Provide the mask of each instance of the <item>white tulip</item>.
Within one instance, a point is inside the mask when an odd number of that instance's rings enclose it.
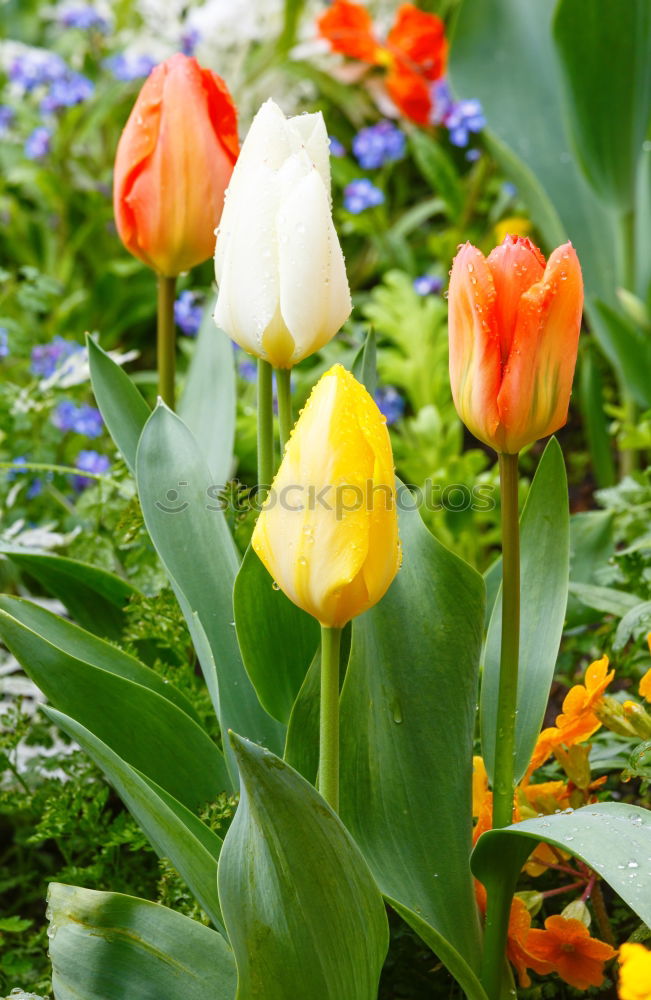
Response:
[[[342,251],[332,222],[330,196],[329,141],[321,112],[287,119],[271,99],[260,108],[244,142],[231,179],[218,233],[214,264],[219,291],[214,317],[216,322],[240,347],[280,368],[289,368],[330,341],[350,314],[352,306]]]

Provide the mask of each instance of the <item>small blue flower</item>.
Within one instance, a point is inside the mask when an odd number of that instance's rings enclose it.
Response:
[[[441,293],[443,285],[443,279],[434,275],[424,274],[414,279],[413,283],[413,287],[417,294],[424,296]]]
[[[32,499],[36,497],[42,493],[43,487],[43,482],[41,478],[37,477],[33,479],[26,492],[26,496],[28,499]]]
[[[0,327],[0,359],[4,358],[8,356],[10,352],[8,342],[8,330],[4,327]]]
[[[192,56],[201,38],[201,34],[196,27],[188,26],[183,30],[181,37],[181,51],[188,56]]]
[[[185,290],[181,292],[174,305],[174,317],[176,325],[180,328],[183,333],[189,336],[195,336],[198,332],[201,325],[203,314],[202,296],[199,292]]]
[[[104,65],[116,79],[122,82],[128,82],[148,76],[151,71],[158,62],[155,58],[146,54],[124,53],[118,53],[105,60]]]
[[[78,405],[68,400],[58,404],[52,417],[53,424],[62,431],[73,431],[92,439],[99,437],[102,433],[103,427],[103,420],[99,410],[88,404],[83,403]]]
[[[49,153],[51,146],[51,133],[49,129],[40,125],[32,131],[25,142],[24,147],[24,154],[28,160],[38,160],[43,158]]]
[[[52,375],[60,365],[72,355],[82,349],[81,345],[75,342],[67,340],[57,335],[50,343],[36,346],[32,349],[30,370],[33,375],[46,378]]]
[[[7,105],[0,105],[0,136],[6,135],[14,121],[15,117],[14,109]]]
[[[257,378],[257,365],[255,361],[249,358],[248,358],[238,363],[238,371],[243,380],[249,383],[255,382]]]
[[[432,84],[431,90],[432,108],[432,114],[431,118],[432,124],[444,124],[448,116],[454,107],[454,102],[446,79],[440,79]]]
[[[370,207],[378,206],[384,202],[384,193],[367,178],[361,178],[352,181],[344,188],[344,208],[353,214],[358,214]]]
[[[29,92],[42,85],[50,84],[64,76],[68,71],[68,67],[64,60],[56,53],[38,49],[29,49],[14,59],[10,65],[8,71],[9,80],[23,91]]]
[[[19,475],[24,475],[28,474],[28,470],[19,468],[8,469],[6,479],[12,483]],[[12,461],[15,466],[24,466],[27,462],[27,457],[23,455],[15,457]]]
[[[329,138],[330,155],[336,158],[343,158],[346,154],[346,149],[339,139],[331,135]]]
[[[62,11],[59,16],[59,23],[64,27],[71,28],[75,28],[82,31],[90,31],[94,30],[99,32],[105,34],[109,31],[110,25],[106,18],[103,16],[91,5],[81,4],[82,5],[71,6]]]
[[[471,133],[479,133],[486,125],[481,104],[477,99],[456,102],[445,120],[445,124],[449,131],[450,142],[457,147],[467,147]]]
[[[353,152],[359,163],[365,169],[376,169],[388,162],[396,161],[402,157],[405,151],[406,139],[405,135],[399,128],[389,121],[383,121],[375,125],[361,129],[354,138],[352,144]]]
[[[502,185],[502,191],[505,196],[512,199],[517,196],[517,187],[513,183],[509,181],[505,181]]]
[[[42,100],[40,106],[42,113],[49,113],[81,104],[90,98],[94,92],[94,85],[88,78],[78,73],[71,72],[66,76],[52,83],[48,92]]]
[[[475,162],[480,159],[481,155],[481,151],[476,148],[471,148],[466,151],[465,155],[465,159],[469,162]]]
[[[388,425],[394,424],[403,416],[405,407],[405,400],[396,388],[392,386],[388,386],[378,388],[375,393],[375,401],[380,411],[385,418]]]
[[[104,473],[110,468],[110,461],[108,457],[93,450],[81,450],[75,463],[75,467],[83,472],[89,472],[97,475]],[[73,477],[73,484],[75,489],[80,491],[90,485],[94,481],[84,476],[78,475]]]

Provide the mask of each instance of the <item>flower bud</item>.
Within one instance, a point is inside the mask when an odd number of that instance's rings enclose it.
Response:
[[[251,125],[229,187],[215,252],[215,268],[219,291],[214,320],[240,347],[280,368],[290,368],[331,340],[349,315],[352,307],[344,260],[331,217],[330,196],[329,140],[321,113],[301,115],[287,120],[271,99],[262,106]]]
[[[217,74],[200,66],[195,59],[178,53],[154,68],[141,90],[119,141],[114,171],[114,209],[117,229],[123,243],[132,254],[164,276],[176,276],[209,258],[214,251],[215,231],[221,216],[225,193],[238,153],[237,112],[225,84]]]
[[[393,580],[400,562],[393,456],[386,424],[367,390],[340,365],[335,365],[317,382],[287,444],[283,460],[253,533],[252,546],[276,582],[291,600],[325,626],[340,627],[379,601]]]
[[[582,276],[577,255],[569,242],[555,250],[547,261],[529,239],[509,236],[486,257],[469,243],[462,246],[453,263],[449,293],[450,378],[456,410],[470,432],[498,452],[515,454],[528,444],[555,431],[566,422],[576,358],[583,302]]]

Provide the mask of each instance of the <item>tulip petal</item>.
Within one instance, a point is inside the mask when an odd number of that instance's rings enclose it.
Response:
[[[529,443],[554,432],[566,422],[576,360],[583,302],[583,283],[578,257],[570,243],[556,249],[549,258],[543,277],[522,296],[518,310],[511,352],[507,361],[497,403],[501,422],[505,425],[504,450],[514,453]]]
[[[378,601],[387,589],[399,565],[393,465],[387,428],[374,402],[363,387],[339,365],[320,378],[288,443],[270,498],[257,523],[251,543],[266,567],[290,599],[327,626],[340,626]]]
[[[500,335],[501,361],[505,365],[510,353],[515,328],[517,312],[521,297],[531,286],[542,279],[545,268],[545,260],[541,253],[529,239],[516,236],[507,235],[501,245],[493,249],[486,259],[492,274],[496,292],[495,312],[497,325]]]
[[[501,379],[500,343],[495,314],[495,287],[491,271],[482,253],[467,242],[459,251],[453,263],[449,288],[449,309],[450,377],[453,397],[457,411],[468,428],[477,438],[494,447],[499,423],[497,400]]]
[[[293,355],[282,361],[282,367],[294,364],[320,348],[334,336],[348,317],[352,307],[343,256],[332,221],[328,195],[317,169],[309,164],[306,174],[297,182],[286,173],[283,177],[282,208],[278,216],[278,244],[281,314],[295,344]]]
[[[263,335],[274,319],[279,309],[276,221],[280,195],[280,187],[277,173],[264,164],[259,164],[247,177],[246,197],[238,201],[237,226],[229,233],[222,262],[218,297],[214,316],[216,324],[225,330],[246,351],[261,355]]]
[[[320,174],[327,192],[330,198],[331,179],[330,166],[329,139],[322,112],[307,114],[302,114],[289,119],[289,126],[293,152],[298,152],[303,147]]]

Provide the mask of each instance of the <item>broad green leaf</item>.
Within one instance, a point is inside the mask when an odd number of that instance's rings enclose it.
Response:
[[[569,587],[569,594],[587,607],[605,614],[611,614],[617,617],[622,617],[640,604],[641,598],[636,595],[621,590],[584,583],[570,582]]]
[[[377,349],[376,336],[374,330],[370,329],[367,334],[364,343],[357,353],[353,362],[352,373],[359,382],[364,385],[367,390],[371,395],[375,394],[377,387]]]
[[[135,459],[139,437],[150,413],[149,407],[132,381],[120,365],[116,364],[109,356],[91,337],[86,338],[92,386],[96,401],[108,430],[131,472],[135,474]]]
[[[214,302],[210,302],[205,309],[192,360],[178,410],[180,416],[193,434],[203,453],[214,480],[214,485],[223,485],[231,476],[235,427],[236,393],[233,345],[225,333],[216,327],[213,318]]]
[[[637,404],[644,407],[651,407],[651,388],[648,372],[651,368],[651,338],[642,331],[621,311],[597,299],[587,302],[587,310],[594,333],[598,340],[599,344]]]
[[[609,802],[589,805],[579,809],[525,821],[502,830],[490,830],[479,838],[472,857],[472,867],[475,874],[485,885],[489,893],[497,883],[515,887],[518,875],[528,856],[540,841],[552,844],[582,860],[600,875],[646,924],[651,923],[651,811],[630,805]]]
[[[243,661],[261,703],[268,713],[283,723],[287,723],[295,700],[320,641],[320,629],[316,620],[293,604],[280,590],[274,588],[272,579],[253,549],[249,547],[236,578],[233,596],[237,636]]]
[[[388,592],[380,603],[355,620],[350,659],[341,697],[341,740],[342,756],[341,817],[359,845],[383,893],[419,915],[474,969],[479,957],[479,927],[468,861],[471,837],[471,775],[477,692],[477,676],[484,621],[484,585],[478,574],[434,539],[415,510],[401,512],[400,526],[404,562]]]
[[[616,631],[612,646],[613,652],[618,652],[622,650],[633,636],[638,632],[647,634],[651,625],[651,601],[646,601],[639,604],[626,613],[620,622]]]
[[[584,341],[579,358],[578,373],[578,396],[596,484],[601,488],[614,485],[616,481],[615,465],[613,451],[613,440],[609,430],[610,420],[604,409],[603,403],[604,395],[604,386],[600,366],[595,355],[597,350],[590,341]]]
[[[595,579],[595,574],[598,569],[606,566],[614,551],[614,511],[588,511],[572,515],[570,519],[570,587],[575,583],[588,582]],[[567,622],[570,627],[594,622],[597,617],[586,604],[580,601],[574,594],[570,592],[567,610]]]
[[[647,0],[592,0],[587,4],[582,0],[560,0],[554,20],[553,31],[566,87],[564,104],[579,161],[590,183],[601,198],[623,212],[633,208],[637,163],[650,125],[651,109],[651,7]]]
[[[285,761],[296,770],[312,784],[316,784],[318,769],[319,745],[320,685],[320,646],[307,672],[292,709],[288,725],[284,756]]]
[[[486,140],[506,172],[517,183],[549,250],[570,237],[580,258],[588,292],[613,302],[621,264],[615,255],[615,221],[593,193],[576,164],[564,126],[563,92],[551,27],[557,0],[537,0],[534,4],[514,0],[463,0],[456,16],[452,41],[450,75],[457,97],[480,99],[487,119]],[[544,129],[541,125],[541,109],[544,109]],[[519,160],[526,171],[515,166]],[[556,224],[561,219],[562,235]]]
[[[638,166],[634,239],[635,281],[635,289],[639,297],[648,302],[651,289],[651,146],[645,143]]]
[[[200,904],[218,928],[223,928],[217,890],[217,865],[222,841],[187,808],[158,785],[128,764],[88,730],[69,717],[49,707],[44,707],[47,716],[81,746],[103,772],[129,810],[138,822],[160,857],[169,858]]]
[[[0,610],[0,636],[53,706],[82,724],[128,763],[159,784],[191,810],[211,800],[230,785],[222,754],[203,729],[171,701],[152,690],[122,675],[123,665],[120,661],[116,672],[112,672],[112,662],[108,654],[102,668],[70,655],[57,647],[5,611]]]
[[[561,449],[553,437],[542,456],[521,515],[521,598],[520,653],[516,729],[515,779],[519,780],[526,771],[544,717],[563,629],[567,601],[569,564],[569,511],[566,474]],[[488,774],[492,776],[495,745],[495,725],[499,675],[502,605],[500,590],[490,621],[485,649],[480,708],[482,751]]]
[[[117,893],[103,892],[51,882],[48,893],[49,943],[55,1000],[219,1000],[235,1000],[236,972],[231,950],[221,935],[200,923],[158,904]]]
[[[125,580],[107,571],[83,562],[52,554],[23,553],[9,547],[5,550],[0,546],[1,551],[14,563],[36,580],[51,594],[59,599],[79,625],[98,635],[111,640],[120,640],[125,626],[123,609],[131,596],[140,592]]]
[[[219,893],[224,919],[235,956],[238,972],[237,1000],[282,1000],[309,995],[310,1000],[376,1000],[380,973],[388,945],[388,924],[382,898],[363,857],[343,824],[310,784],[270,752],[232,734],[231,739],[240,770],[241,794],[239,808],[225,839],[219,863]]]
[[[397,901],[385,896],[387,902],[421,938],[443,963],[463,990],[467,1000],[489,1000],[478,978],[467,963],[448,941],[416,913]]]
[[[233,727],[258,742],[280,752],[284,741],[284,728],[264,711],[242,663],[238,647],[233,612],[233,588],[239,565],[239,558],[220,505],[209,492],[212,479],[205,460],[191,432],[177,416],[161,403],[153,413],[142,434],[137,457],[137,482],[146,526],[166,570],[187,621],[223,733]],[[235,781],[238,772],[228,748],[227,759],[232,777]]]
[[[183,692],[160,677],[157,673],[117,647],[99,638],[36,604],[20,598],[0,595],[0,608],[57,648],[78,659],[120,675],[154,691],[180,708],[196,722],[200,724],[198,714]]]
[[[416,165],[427,182],[431,185],[432,191],[444,200],[449,218],[457,222],[464,208],[464,197],[458,174],[453,162],[439,141],[421,129],[412,129],[409,135],[409,144],[413,153]]]

